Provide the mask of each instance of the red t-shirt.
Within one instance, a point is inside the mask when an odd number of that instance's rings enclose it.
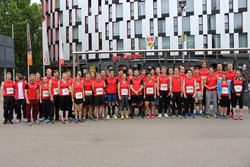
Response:
[[[118,74],[118,76],[116,76],[116,78],[118,81],[118,82],[122,81],[122,76],[121,78]]]
[[[181,75],[180,73],[179,76],[183,79],[184,79],[188,76],[185,74]]]
[[[129,81],[126,81],[125,83],[122,81],[120,81],[120,95],[123,96],[128,96],[129,94]]]
[[[127,78],[127,82],[128,80],[130,84],[130,82],[133,77],[132,75],[131,79],[128,75]]]
[[[14,81],[9,81],[11,82],[5,81],[4,82],[4,96],[14,96],[14,83],[15,85]]]
[[[69,82],[66,80],[65,84],[61,79],[60,84],[60,96],[69,96]]]
[[[109,76],[105,81],[106,85],[107,85],[107,89],[106,90],[107,94],[116,94],[117,92],[117,85],[118,81],[116,77],[115,79],[115,77],[111,79]]]
[[[58,86],[58,82],[61,80],[57,79],[57,80],[53,78],[54,79],[51,79],[52,84],[51,89],[51,91],[52,95],[57,96],[59,96]]]
[[[79,99],[83,98],[82,91],[83,93],[83,86],[81,81],[78,85],[75,81],[74,83],[74,98],[78,97]]]
[[[194,94],[195,91],[194,86],[195,79],[192,77],[191,78],[187,78],[183,79],[185,80],[185,93],[188,94]]]
[[[223,75],[224,71],[219,72],[217,71],[216,70],[215,75],[218,76],[219,80],[222,80],[222,73]]]
[[[94,96],[100,96],[105,94],[104,89],[104,82],[101,81],[97,82],[99,81],[95,81],[93,82],[94,86]]]
[[[39,87],[42,83],[42,81],[40,80],[37,81],[36,79],[35,82],[35,83],[39,85]]]
[[[201,91],[201,79],[202,79],[200,75],[196,76],[195,75],[191,77],[194,78],[196,81],[196,86],[197,92],[200,91]]]
[[[147,79],[147,78],[146,74],[145,76],[140,75],[139,78],[143,80],[143,83],[145,83]]]
[[[164,91],[168,91],[169,89],[169,76],[168,75],[162,76],[164,75],[160,75],[159,78],[159,90]]]
[[[130,82],[130,86],[131,84],[132,86],[135,91],[139,91],[139,90],[141,87],[142,84],[143,86],[143,81],[139,76],[138,79],[135,79],[135,77],[133,77]],[[131,90],[133,96],[134,95],[136,94],[132,91]],[[139,94],[140,95],[142,95],[142,91],[140,91]]]
[[[49,84],[45,85],[47,86],[43,85],[41,91],[41,99],[49,99],[50,98],[49,93]]]
[[[228,71],[225,72],[227,76],[227,78],[226,79],[231,82],[231,81],[236,75],[235,76],[235,71],[234,70],[230,72]]]
[[[211,76],[209,75],[207,75],[206,84],[208,87],[213,87],[217,85],[217,77],[215,74]],[[210,89],[212,90],[207,89],[207,91],[215,91],[218,89],[214,88],[216,89]]]
[[[154,80],[151,80],[150,83],[147,79],[145,83],[146,89],[146,95],[154,95],[155,94],[154,85],[155,84]]]
[[[45,76],[47,77],[47,83],[49,84],[49,82],[52,78],[53,80],[53,76],[48,77],[49,76]]]
[[[243,84],[242,80],[236,80],[235,78],[233,79],[234,89],[236,93],[241,93],[242,92]]]
[[[228,96],[228,85],[227,80],[225,83],[221,81],[222,92],[221,96]]]
[[[25,89],[29,91],[27,91],[28,99],[31,100],[37,100],[38,96],[37,95],[39,89],[39,85],[35,83],[30,83],[30,81],[27,85],[26,83]]]
[[[207,75],[209,75],[209,71],[206,67],[205,71],[204,69],[200,69],[199,71],[199,75],[203,78],[201,79],[206,78]]]
[[[180,92],[182,91],[181,87],[182,79],[179,75],[178,77],[172,76],[172,92]]]
[[[88,80],[84,79],[83,84],[84,88],[85,96],[92,96],[93,95],[92,90],[92,85],[93,81],[92,80],[86,81]]]

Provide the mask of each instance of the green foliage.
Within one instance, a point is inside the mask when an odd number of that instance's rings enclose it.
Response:
[[[8,36],[12,36],[12,23],[14,26],[14,34],[15,56],[16,71],[27,75],[27,22],[29,22],[30,28],[30,34],[32,50],[33,64],[30,68],[30,72],[33,73],[38,71],[42,73],[42,5],[34,3],[30,6],[30,0],[0,0],[0,34]]]

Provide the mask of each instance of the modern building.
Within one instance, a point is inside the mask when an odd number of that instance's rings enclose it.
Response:
[[[187,0],[182,19],[182,12],[179,6],[179,0],[42,0],[43,8],[43,18],[47,24],[47,32],[49,52],[52,64],[58,61],[59,43],[59,29],[62,33],[63,48],[66,64],[72,62],[72,51],[79,51],[116,50],[141,50],[150,49],[146,44],[145,38],[151,36],[155,37],[154,49],[208,48],[250,48],[250,26],[249,22],[250,16],[250,5],[249,0]],[[87,62],[99,62],[100,60],[111,60],[112,55],[106,54],[96,54],[92,55],[83,55],[79,56],[80,62],[84,63],[87,58]],[[146,53],[146,59],[162,56],[162,52],[158,55]],[[176,56],[176,59],[181,58],[181,53],[168,53],[169,58]],[[229,52],[219,52],[220,56],[230,55],[235,53]],[[182,33],[186,34],[184,47],[182,41]],[[208,56],[214,56],[215,52],[207,52]],[[197,57],[203,56],[203,53],[196,53]]]

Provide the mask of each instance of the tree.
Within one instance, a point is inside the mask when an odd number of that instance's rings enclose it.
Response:
[[[29,22],[30,28],[30,34],[32,50],[33,64],[30,68],[30,72],[42,72],[42,8],[41,4],[34,3],[30,6],[30,0],[2,0],[0,3],[1,7],[0,12],[0,33],[7,36],[11,36],[12,30],[11,32],[12,23],[14,26],[14,37],[15,55],[15,59],[16,71],[27,75],[27,22]]]

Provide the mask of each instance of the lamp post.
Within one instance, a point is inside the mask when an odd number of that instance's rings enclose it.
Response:
[[[179,0],[179,7],[181,8],[181,12],[182,24],[182,49],[184,49],[184,28],[183,25],[184,27],[183,22],[184,9],[186,5],[186,0]],[[182,63],[184,63],[184,52],[182,52]]]

